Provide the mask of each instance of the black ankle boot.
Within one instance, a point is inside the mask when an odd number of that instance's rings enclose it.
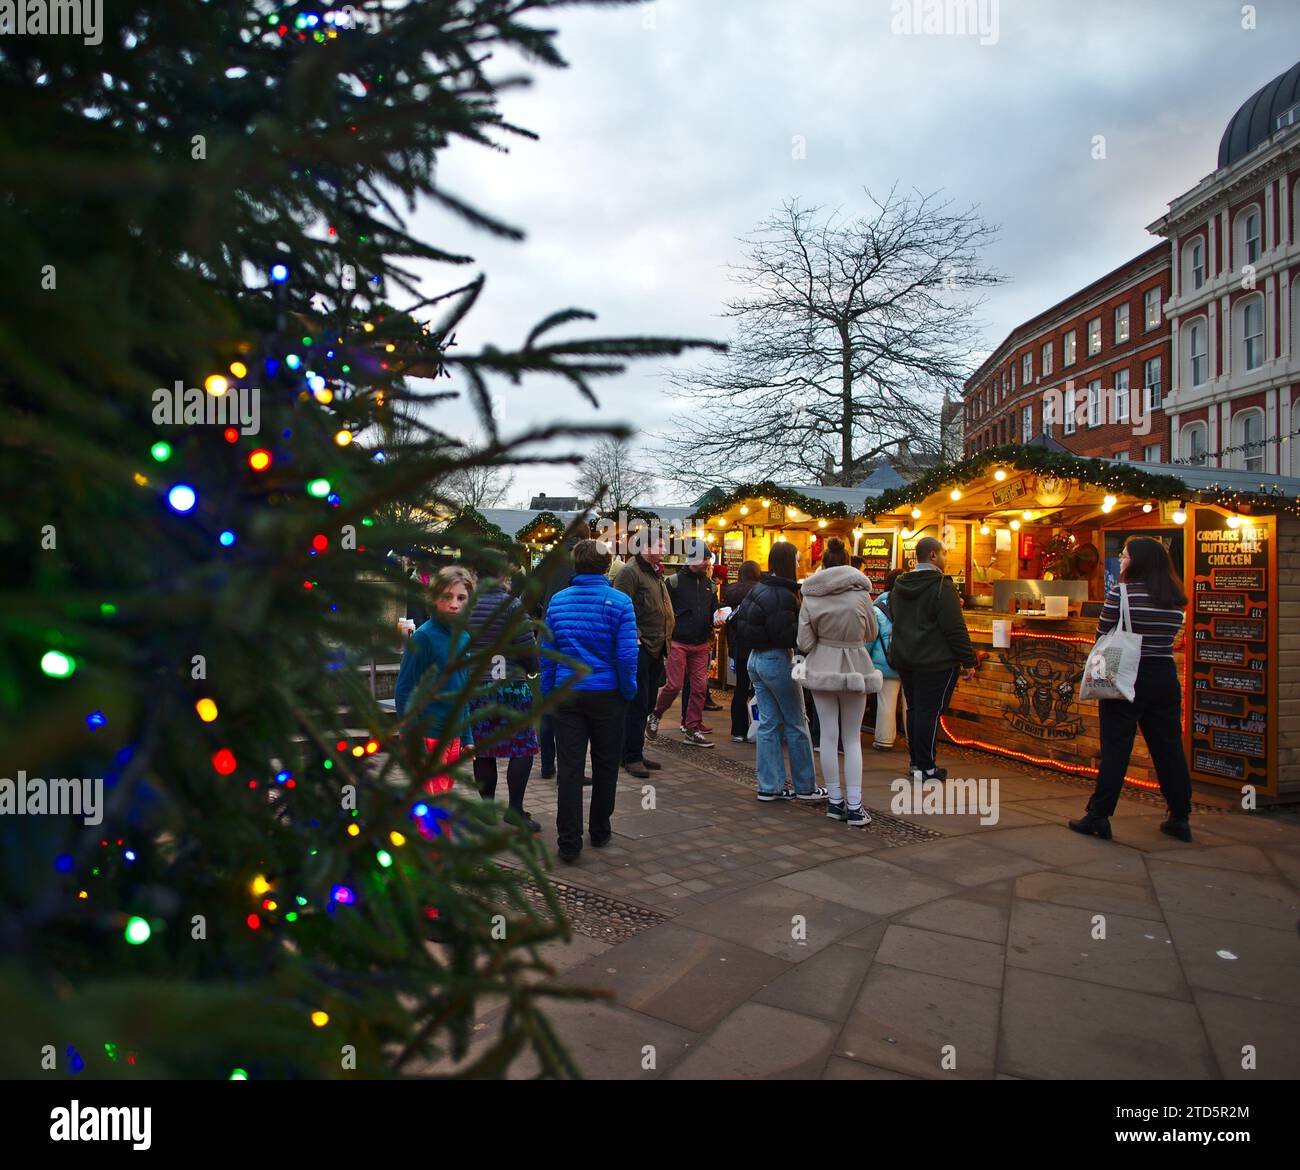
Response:
[[[1160,827],[1161,831],[1171,836],[1188,843],[1192,842],[1192,837],[1188,818],[1177,818],[1171,813]]]
[[[1087,835],[1093,835],[1105,840],[1110,840],[1112,835],[1109,818],[1087,810],[1082,818],[1068,822],[1069,829]]]

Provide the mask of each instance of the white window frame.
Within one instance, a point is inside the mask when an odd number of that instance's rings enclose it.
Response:
[[[1130,337],[1130,307],[1127,302],[1114,309],[1114,326],[1115,332],[1114,339],[1116,344],[1128,341]]]
[[[1188,369],[1192,386],[1203,386],[1208,380],[1208,323],[1206,318],[1198,317],[1187,323],[1188,335],[1187,351]],[[1198,334],[1201,339],[1202,347],[1198,354],[1196,346]],[[1197,378],[1198,362],[1202,377]]]
[[[1205,263],[1205,245],[1203,237],[1198,236],[1189,242],[1184,251],[1184,268],[1185,286],[1191,286],[1184,291],[1194,291],[1199,289],[1204,285],[1206,276]]]
[[[1265,421],[1264,411],[1257,406],[1236,412],[1232,417],[1231,422],[1232,446],[1239,446],[1248,442],[1255,442],[1255,449],[1246,451],[1238,451],[1233,453],[1232,465],[1251,472],[1263,472],[1266,464]],[[1250,422],[1258,422],[1259,435],[1257,439],[1251,440],[1247,433],[1247,427]]]
[[[1032,381],[1033,376],[1032,367],[1032,350],[1023,355],[1022,360],[1021,380],[1023,386],[1029,386]]]
[[[1064,409],[1063,430],[1064,435],[1073,435],[1076,430],[1076,388],[1071,386],[1063,390]]]
[[[1050,392],[1043,394],[1042,403],[1042,423],[1043,433],[1046,437],[1051,435],[1051,429],[1054,424],[1054,406],[1055,398]]]
[[[1116,461],[1125,462],[1131,462],[1130,452],[1126,450],[1115,452],[1113,457]]]
[[[1236,308],[1235,317],[1240,323],[1242,369],[1247,371],[1259,369],[1263,366],[1266,358],[1265,339],[1265,317],[1263,297],[1257,294],[1243,299]],[[1258,331],[1253,333],[1249,331],[1248,316],[1253,310],[1258,312]]]
[[[1115,405],[1113,421],[1117,423],[1128,423],[1130,419],[1130,372],[1128,367],[1115,372]]]
[[[1196,421],[1182,425],[1179,442],[1180,460],[1187,462],[1205,463],[1206,459],[1208,428],[1204,421]],[[1198,445],[1192,442],[1193,436],[1199,437],[1199,446],[1199,452],[1190,449]]]
[[[1089,429],[1101,425],[1102,405],[1101,379],[1093,379],[1087,385],[1087,416]]]
[[[1021,439],[1022,443],[1028,443],[1033,435],[1033,414],[1032,405],[1027,405],[1022,408],[1021,414],[1022,416]]]
[[[1159,464],[1161,461],[1162,452],[1160,443],[1144,446],[1143,453],[1143,461],[1149,463]]]
[[[1077,360],[1077,330],[1071,330],[1066,332],[1063,338],[1063,367],[1073,365]]]
[[[1161,301],[1159,288],[1147,290],[1144,296],[1144,323],[1146,331],[1159,327],[1161,318]]]
[[[1258,205],[1251,205],[1240,212],[1236,220],[1237,230],[1236,246],[1239,250],[1240,266],[1257,263],[1262,253],[1262,215]],[[1252,216],[1254,221],[1254,235],[1250,234]]]
[[[1041,377],[1050,377],[1053,372],[1053,345],[1050,341],[1042,346],[1041,355]]]
[[[1161,367],[1162,361],[1161,357],[1147,359],[1144,363],[1143,381],[1144,383],[1146,411],[1150,412],[1162,407],[1162,371]],[[1151,375],[1153,365],[1156,377],[1152,382]]]
[[[1088,322],[1087,349],[1088,356],[1094,356],[1100,352],[1102,347],[1102,317],[1096,317]]]

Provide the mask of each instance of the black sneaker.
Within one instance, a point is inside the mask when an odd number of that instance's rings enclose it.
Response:
[[[828,802],[826,814],[829,819],[833,819],[839,821],[843,821],[847,819],[847,812],[844,801],[839,802]]]
[[[937,767],[929,771],[921,773],[923,780],[934,780],[942,782],[946,781],[947,775],[946,769],[941,767]]]
[[[850,827],[865,827],[871,823],[871,816],[864,807],[861,806],[848,810],[845,820]]]
[[[658,737],[660,717],[652,712],[647,719],[645,733],[646,737],[650,739],[654,739]]]
[[[815,787],[811,792],[804,794],[797,794],[795,798],[801,801],[815,802],[828,801],[828,789],[824,787]]]
[[[795,793],[789,789],[783,789],[780,793],[776,794],[758,793],[757,801],[764,802],[791,801],[795,799]]]

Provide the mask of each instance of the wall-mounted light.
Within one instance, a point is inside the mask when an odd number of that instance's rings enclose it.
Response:
[[[1184,524],[1187,518],[1185,509],[1186,507],[1186,501],[1180,501],[1177,509],[1173,512],[1171,517],[1174,523],[1180,525]]]
[[[914,507],[911,511],[911,518],[918,521],[922,515],[922,510],[918,507]]]
[[[985,536],[989,535],[991,530],[987,522],[982,522],[979,529],[980,535]]]
[[[912,530],[908,526],[904,526],[901,531],[901,536],[903,540],[907,540],[911,538],[913,534]]]

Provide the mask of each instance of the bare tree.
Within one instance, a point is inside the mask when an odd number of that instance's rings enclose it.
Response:
[[[974,317],[982,302],[968,292],[1003,279],[981,265],[979,252],[997,233],[971,210],[956,210],[934,195],[898,195],[895,188],[882,202],[866,192],[876,210],[851,222],[789,200],[743,241],[747,261],[730,272],[745,294],[726,303],[725,316],[737,321],[729,354],[700,369],[669,374],[672,396],[683,404],[664,440],[667,467],[692,467],[696,482],[737,482],[790,477],[846,486],[859,482],[874,460],[897,445],[913,454],[940,452],[940,410],[946,391],[960,392],[980,341]]]
[[[441,492],[462,507],[471,507],[479,511],[500,505],[512,488],[515,474],[502,467],[486,465],[462,467],[453,472],[440,485]]]
[[[653,488],[656,478],[652,472],[637,464],[635,452],[626,440],[604,437],[595,442],[589,453],[584,459],[573,480],[573,489],[582,499],[612,511],[646,502],[646,497]]]

